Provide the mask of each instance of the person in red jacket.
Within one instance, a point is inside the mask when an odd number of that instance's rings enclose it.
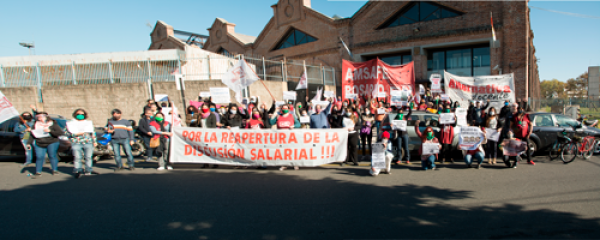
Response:
[[[443,163],[446,161],[451,161],[449,162],[454,163],[454,161],[452,158],[452,143],[454,136],[454,129],[455,123],[453,124],[442,124],[440,127],[440,135],[442,147],[441,150],[441,157],[440,162]],[[442,112],[443,113],[450,113],[450,106],[448,103],[444,108]],[[455,122],[456,122],[456,118],[454,117],[455,118]]]
[[[437,154],[422,154],[422,144],[427,143],[434,143],[439,144],[439,140],[435,136],[433,129],[430,126],[426,127],[425,131],[421,134],[419,127],[420,120],[416,120],[415,125],[415,131],[417,135],[421,140],[421,145],[419,149],[419,155],[421,155],[421,159],[422,167],[425,170],[431,169],[432,170],[436,170],[435,162],[437,158]]]
[[[165,170],[165,166],[169,170],[173,169],[168,161],[166,153],[167,154],[169,150],[169,141],[173,134],[170,130],[171,126],[169,122],[164,119],[164,115],[160,112],[155,115],[154,120],[150,124],[150,129],[153,134],[152,139],[158,139],[160,143],[154,150],[158,157],[159,166],[156,170]]]
[[[258,110],[257,109],[253,109],[252,115],[250,120],[247,121],[246,124],[245,128],[248,129],[261,129],[265,127],[261,116]]]

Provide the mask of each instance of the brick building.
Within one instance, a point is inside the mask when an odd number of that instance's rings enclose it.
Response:
[[[336,68],[336,81],[340,90],[342,60],[363,61],[377,57],[390,64],[396,65],[414,61],[416,83],[426,83],[431,73],[440,73],[444,70],[459,75],[469,76],[508,73],[515,73],[516,98],[530,97],[539,99],[540,93],[538,71],[532,32],[530,25],[528,1],[508,1],[480,2],[458,1],[454,2],[442,1],[369,1],[350,18],[331,18],[311,8],[310,0],[279,0],[277,4],[271,6],[274,14],[258,36],[254,37],[235,32],[235,24],[218,17],[209,29],[209,35],[203,45],[203,49],[218,53],[241,54],[249,56],[262,56],[270,60],[306,60],[306,64],[329,66]],[[151,49],[165,48],[165,44],[158,47],[160,41],[168,41],[168,24],[153,31]],[[494,25],[497,41],[493,40],[489,12],[493,13]],[[353,54],[352,58],[344,48],[340,39],[346,43]],[[162,38],[158,39],[155,35],[163,30]],[[182,47],[175,44],[166,44],[172,47]]]

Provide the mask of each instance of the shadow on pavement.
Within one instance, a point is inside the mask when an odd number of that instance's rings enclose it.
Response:
[[[90,176],[45,184],[33,184],[21,189],[0,192],[0,223],[0,235],[4,239],[71,239],[75,238],[92,239],[320,239],[435,238],[597,238],[600,234],[599,219],[583,219],[573,214],[547,210],[525,210],[523,206],[511,204],[499,206],[456,207],[445,203],[445,201],[470,198],[472,193],[411,184],[389,187],[330,179],[311,180],[291,174],[271,171],[191,170],[177,170],[152,174],[125,173]],[[364,174],[365,169],[353,169],[349,174]],[[46,174],[41,178],[53,177]]]

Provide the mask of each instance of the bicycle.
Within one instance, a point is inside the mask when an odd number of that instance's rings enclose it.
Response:
[[[590,136],[584,137],[581,143],[577,143],[578,152],[578,156],[586,160],[588,160],[593,154],[594,146],[596,145],[596,141],[594,137]]]
[[[549,152],[549,156],[550,160],[556,159],[556,158],[560,157],[562,161],[566,164],[572,162],[577,156],[578,151],[577,144],[572,139],[568,137],[566,129],[562,129],[564,130],[558,134],[557,139],[553,146]]]

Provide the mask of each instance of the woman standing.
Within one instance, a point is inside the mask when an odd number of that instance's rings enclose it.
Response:
[[[198,112],[196,116],[195,122],[197,127],[206,128],[207,128],[207,120],[210,116],[212,113],[210,109],[208,104],[203,104],[201,107],[201,112]]]
[[[236,105],[231,105],[227,114],[221,117],[221,121],[222,125],[228,129],[235,128],[235,127],[240,128],[242,127],[242,123],[243,117],[239,114],[238,109]]]
[[[47,154],[50,160],[52,173],[54,175],[58,175],[59,173],[57,169],[58,160],[57,153],[60,143],[58,137],[64,135],[63,131],[55,120],[53,120],[44,112],[39,112],[36,116],[36,121],[34,124],[34,128],[32,132],[33,137],[29,139],[29,144],[32,144],[35,140],[34,148],[36,156],[36,172],[34,177],[37,177],[41,175],[42,170],[46,154]]]
[[[90,175],[92,174],[92,157],[94,149],[97,145],[96,140],[96,134],[91,121],[87,120],[87,112],[83,109],[76,109],[73,114],[74,119],[67,125],[67,135],[71,143],[71,148],[74,158],[74,166],[73,173],[75,174],[75,178],[79,178],[81,174]],[[79,129],[75,127],[77,125],[85,125],[90,126],[90,129]],[[82,159],[85,159],[85,169],[82,168]]]
[[[264,128],[265,126],[261,116],[258,110],[257,109],[253,109],[252,115],[250,120],[246,122],[246,124],[245,128],[248,129],[253,129],[258,130]]]
[[[361,119],[362,117],[362,126],[360,131],[360,135],[362,148],[362,153],[363,157],[361,158],[364,158],[372,153],[372,129],[374,125],[374,121],[375,121],[373,116],[371,113],[370,109],[366,108],[363,113]],[[369,153],[368,155],[366,152],[366,146],[364,145],[368,145]]]
[[[154,120],[150,124],[150,129],[153,134],[152,141],[159,141],[158,146],[154,150],[158,157],[159,167],[156,169],[160,171],[165,169],[171,170],[173,169],[168,162],[166,154],[168,153],[169,147],[169,137],[172,137],[173,134],[170,131],[171,126],[169,122],[165,121],[163,113],[157,113],[154,118]]]
[[[395,163],[397,164],[397,163],[402,161],[402,150],[403,148],[406,156],[406,164],[410,163],[410,158],[408,136],[407,131],[397,130],[396,129],[397,133],[397,159]],[[399,107],[398,113],[394,119],[395,120],[410,120],[410,116],[412,115],[412,109],[408,107],[408,114],[405,115],[404,112],[405,107],[401,107],[400,109]]]
[[[417,135],[421,140],[421,145],[419,151],[419,155],[421,155],[421,159],[422,167],[425,170],[431,169],[434,170],[436,169],[435,162],[437,159],[437,154],[422,154],[422,148],[423,148],[422,144],[427,143],[434,143],[439,144],[438,140],[434,135],[433,129],[430,126],[426,127],[425,131],[422,133],[420,132],[419,127],[420,120],[416,120],[415,125],[415,131]],[[441,150],[441,146],[439,146],[440,148]]]
[[[499,133],[503,130],[500,126],[498,118],[495,108],[491,107],[489,111],[488,117],[485,123],[486,131],[496,131]],[[486,143],[487,152],[488,164],[496,164],[497,157],[498,141],[488,140],[487,145]]]
[[[295,128],[299,128],[300,124],[298,120],[289,112],[289,106],[284,104],[281,108],[281,115],[277,114],[274,114],[270,121],[270,124],[278,126],[277,127],[277,129],[287,129],[292,130]],[[280,172],[288,168],[283,166],[279,168]],[[300,168],[294,165],[294,169],[297,170]]]
[[[360,128],[360,120],[354,113],[354,109],[350,108],[346,108],[346,113],[343,120],[343,127],[348,130],[347,158],[341,165],[349,163],[349,160],[353,162],[355,166],[358,166],[357,145],[358,145],[359,135],[358,131]]]
[[[456,124],[456,117],[453,117],[455,122],[454,124],[442,124],[440,128],[440,135],[442,147],[441,150],[442,157],[441,155],[441,163],[445,163],[443,162],[448,161],[454,164],[454,160],[452,158],[452,142],[454,138],[454,128]],[[441,113],[449,113],[451,112],[449,103],[447,104],[444,109]]]
[[[30,112],[25,112],[21,114],[20,120],[14,125],[13,130],[15,133],[19,133],[19,136],[22,144],[25,150],[25,154],[26,158],[25,163],[23,164],[23,168],[32,163],[33,152],[32,147],[28,142],[31,137],[31,130],[33,127],[33,118]]]
[[[197,120],[198,110],[195,106],[191,106],[191,105],[187,108],[186,115],[186,125],[189,127],[197,127],[198,125]],[[204,103],[203,105],[205,105]]]

